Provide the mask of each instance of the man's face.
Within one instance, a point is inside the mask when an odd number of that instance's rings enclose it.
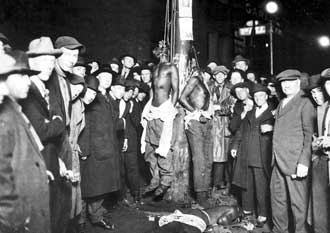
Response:
[[[81,77],[85,77],[86,75],[86,68],[83,66],[74,66],[72,70],[72,73],[77,75]]]
[[[119,65],[114,63],[111,63],[110,66],[113,71],[117,73],[119,73]]]
[[[235,68],[238,69],[243,70],[241,71],[246,71],[248,68],[248,66],[246,62],[244,61],[239,61],[235,63]]]
[[[62,54],[58,59],[59,64],[61,68],[65,71],[71,71],[75,64],[76,64],[78,60],[79,50],[77,49],[72,50],[62,47],[61,49],[63,53]]]
[[[254,93],[254,100],[257,106],[261,107],[261,106],[265,104],[268,98],[268,97],[267,93],[263,91],[259,91],[259,92]]]
[[[134,64],[134,59],[131,57],[127,56],[122,59],[122,63],[124,67],[129,69],[133,67],[135,63]]]
[[[6,81],[0,80],[0,105],[3,101],[4,97],[9,95],[9,91],[7,86],[5,82]]]
[[[146,96],[146,93],[142,92],[139,92],[138,96],[137,97],[138,101],[141,102],[143,101]]]
[[[254,73],[247,73],[247,77],[250,81],[255,82],[256,82],[256,78]]]
[[[287,96],[295,95],[300,89],[300,80],[296,79],[297,80],[285,80],[281,82],[281,86],[284,94]]]
[[[25,74],[12,74],[8,76],[6,81],[5,81],[8,88],[9,94],[11,97],[17,100],[20,99],[24,99],[27,97],[30,85],[31,85],[31,82],[29,76]]]
[[[125,93],[125,87],[121,85],[114,85],[116,86],[112,86],[111,89],[111,90],[113,94],[116,99],[120,99],[123,98],[123,97]]]
[[[133,75],[133,79],[139,81],[141,81],[141,76],[136,72],[134,72]]]
[[[136,98],[139,93],[139,91],[138,87],[135,87],[133,93],[132,98]]]
[[[97,92],[95,90],[88,88],[87,89],[82,99],[85,104],[87,105],[93,102],[96,96]]]
[[[317,88],[313,88],[311,91],[311,94],[313,99],[317,105],[321,106],[325,101],[325,99],[322,89],[319,87],[315,87]]]
[[[82,84],[74,85],[71,84],[70,86],[71,90],[72,100],[74,100],[80,95],[84,88],[84,86]]]
[[[128,101],[132,98],[133,94],[133,90],[131,89],[127,91],[125,91],[123,98],[125,101]]]
[[[224,80],[225,80],[226,76],[224,73],[220,72],[214,76],[215,79],[218,84],[223,84]]]
[[[111,86],[112,80],[112,74],[105,72],[98,74],[97,77],[99,81],[99,87],[104,88],[102,89],[107,89]]]
[[[42,56],[35,57],[33,58],[29,58],[29,64],[31,68],[32,69],[40,71],[40,72],[38,75],[39,78],[43,81],[48,81],[53,70],[55,66],[55,56],[48,55],[44,55]]]
[[[238,99],[242,101],[246,99],[247,99],[248,95],[248,89],[246,88],[236,88],[235,91],[237,98]]]
[[[141,78],[144,83],[149,83],[151,80],[151,71],[149,70],[142,70],[141,73]]]
[[[242,78],[240,73],[238,72],[233,72],[230,78],[230,81],[232,85],[234,85],[238,83],[244,82],[243,78]]]

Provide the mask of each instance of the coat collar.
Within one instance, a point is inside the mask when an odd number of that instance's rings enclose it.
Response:
[[[293,106],[295,106],[299,100],[300,100],[303,95],[304,94],[302,90],[301,90],[283,107],[282,108],[283,100],[281,100],[278,106],[276,113],[276,118],[279,118],[285,115],[289,112],[294,109]]]

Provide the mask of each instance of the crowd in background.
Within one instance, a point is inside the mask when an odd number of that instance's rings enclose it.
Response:
[[[160,96],[159,81],[163,71],[166,78],[173,79],[178,73],[172,66],[164,67],[165,61],[156,62],[151,60],[143,63],[130,54],[103,62],[84,59],[85,46],[76,39],[69,36],[58,37],[53,44],[49,37],[41,37],[31,41],[26,52],[16,50],[5,35],[0,34],[0,227],[0,232],[21,232],[46,233],[84,232],[87,219],[97,227],[113,230],[109,212],[103,205],[111,193],[117,192],[116,203],[131,207],[143,204],[143,198],[150,194],[162,198],[171,186],[173,172],[170,163],[163,162],[172,158],[161,154],[152,143],[144,155],[141,151],[144,141],[143,131],[147,128],[147,138],[159,136],[158,143],[162,144],[162,133],[165,129],[166,120],[159,116],[163,125],[159,126],[148,119],[147,125],[143,125],[145,105]],[[245,215],[255,215],[260,226],[267,222],[273,224],[273,232],[288,232],[289,228],[297,232],[309,232],[311,227],[316,232],[329,232],[329,180],[328,151],[330,144],[328,101],[330,93],[330,68],[317,75],[310,76],[295,69],[284,70],[275,77],[263,78],[249,68],[250,61],[238,54],[234,59],[230,68],[211,60],[204,69],[194,71],[182,92],[171,104],[185,108],[185,129],[192,158],[193,196],[201,207],[207,206],[211,188],[232,193],[237,197]],[[175,109],[167,108],[167,114],[177,115]],[[166,184],[158,182],[165,175],[169,177]],[[173,150],[169,142],[164,142],[169,144],[165,154]],[[155,136],[150,136],[156,126]]]

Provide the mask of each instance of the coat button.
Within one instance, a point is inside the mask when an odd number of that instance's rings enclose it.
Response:
[[[40,166],[39,162],[36,162],[35,164],[38,168]]]

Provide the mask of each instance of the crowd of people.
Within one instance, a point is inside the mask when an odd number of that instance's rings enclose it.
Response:
[[[49,37],[36,38],[30,42],[27,51],[16,50],[5,35],[0,34],[0,226],[0,232],[64,233],[69,232],[85,232],[86,220],[90,221],[94,226],[109,230],[115,229],[104,203],[111,193],[118,192],[117,204],[129,206],[143,205],[143,197],[153,196],[155,200],[162,199],[171,187],[175,172],[173,168],[174,145],[178,137],[178,108],[184,108],[184,125],[192,160],[192,192],[196,202],[202,207],[207,207],[211,189],[226,190],[236,195],[245,215],[255,215],[260,226],[268,222],[273,225],[273,232],[308,232],[312,227],[315,233],[329,232],[329,153],[330,143],[328,101],[330,94],[330,68],[317,75],[310,76],[293,69],[286,70],[268,79],[259,77],[249,67],[249,60],[240,55],[235,57],[230,68],[212,61],[203,69],[192,67],[191,74],[180,94],[178,71],[175,64],[169,62],[166,47],[161,43],[153,52],[159,58],[159,62],[147,61],[143,63],[132,55],[126,54],[102,64],[96,60],[84,61],[85,46],[72,36],[60,36],[53,43]],[[144,158],[150,178],[146,178],[140,158]],[[149,184],[144,188],[143,180]]]

